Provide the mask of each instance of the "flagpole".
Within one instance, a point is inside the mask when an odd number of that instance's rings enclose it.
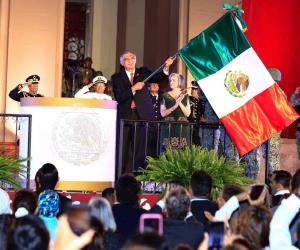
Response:
[[[153,72],[146,78],[142,81],[145,83],[151,79],[156,73],[163,69],[166,63],[163,63],[162,65]],[[178,52],[175,53],[177,54],[174,54],[171,58],[174,60],[177,56]]]

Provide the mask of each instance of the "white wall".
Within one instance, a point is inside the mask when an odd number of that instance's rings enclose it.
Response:
[[[105,77],[109,78],[115,71],[116,46],[117,30],[117,18],[118,0],[94,0],[93,9],[93,23],[92,46],[92,50],[93,68],[96,70],[101,70]]]

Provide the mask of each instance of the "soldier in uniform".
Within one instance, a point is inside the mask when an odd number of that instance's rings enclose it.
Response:
[[[44,95],[38,94],[38,86],[40,79],[41,78],[37,75],[31,75],[26,79],[26,83],[20,84],[17,85],[14,89],[10,91],[9,96],[11,98],[16,101],[20,102],[20,99],[25,97],[44,97],[42,96]],[[25,86],[27,86],[29,90],[29,92],[23,90]]]
[[[104,76],[96,76],[90,84],[84,86],[76,93],[74,97],[77,98],[97,99],[98,100],[112,100],[111,96],[105,94],[105,92],[107,80]]]
[[[160,112],[160,109],[161,97],[162,99],[161,94],[159,91],[159,87],[158,83],[151,83],[149,84],[149,88],[150,96],[152,101],[154,113],[154,120],[158,121],[162,119]]]
[[[226,158],[224,159],[229,160],[233,159],[237,160],[237,152],[235,152],[233,143],[231,139],[223,126],[217,126],[220,121],[203,92],[200,92],[200,99],[201,107],[203,107],[203,115],[200,116],[200,121],[203,122],[215,124],[210,127],[202,128],[200,130],[200,135],[202,146],[203,147],[209,150],[214,150],[216,154],[221,150],[221,154]]]
[[[149,124],[148,141],[148,146],[147,155],[154,157],[158,157],[159,151],[158,153],[159,145],[159,133],[160,135],[159,129],[157,125],[157,123],[151,123]],[[149,88],[150,97],[152,101],[154,114],[154,120],[157,121],[161,121],[162,119],[160,108],[161,101],[162,99],[161,94],[159,90],[159,84],[154,82],[149,84]]]
[[[218,143],[219,139],[219,127],[210,127],[208,124],[206,127],[202,127],[199,132],[202,145],[202,147],[207,149],[209,150],[213,150],[217,152]],[[204,110],[204,114],[203,115],[200,119],[201,122],[206,123],[211,123],[215,124],[219,123],[219,120],[212,107],[211,106],[202,90],[200,93],[200,97],[201,103],[203,103]]]
[[[204,114],[204,104],[199,98],[199,87],[197,83],[197,81],[192,81],[191,84],[192,85],[191,96],[189,96],[189,100],[191,109],[191,113],[189,117],[188,118],[189,122],[193,123],[197,123],[194,125],[193,132],[192,143],[196,145],[201,145],[201,143],[199,133],[199,125],[200,119]]]

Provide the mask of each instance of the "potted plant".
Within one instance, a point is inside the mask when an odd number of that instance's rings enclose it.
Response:
[[[18,189],[22,188],[21,183],[21,179],[25,179],[26,177],[27,170],[27,166],[23,164],[23,163],[27,161],[27,159],[14,159],[10,157],[2,156],[0,156],[0,184],[1,188],[7,188],[7,186],[10,186],[14,188],[14,190],[18,190]]]
[[[147,157],[147,165],[146,169],[140,169],[140,174],[137,178],[141,181],[152,181],[162,183],[166,183],[173,179],[177,179],[181,180],[185,187],[189,188],[189,181],[194,171],[199,170],[203,170],[212,176],[213,182],[212,198],[216,199],[218,194],[223,188],[224,184],[233,184],[241,186],[245,186],[254,181],[244,176],[244,166],[236,161],[225,161],[225,157],[219,157],[213,152],[197,146],[193,146],[181,150],[167,149],[166,153],[157,159],[151,157]]]

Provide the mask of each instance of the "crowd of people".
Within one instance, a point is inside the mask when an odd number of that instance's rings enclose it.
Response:
[[[15,193],[11,206],[7,192],[0,189],[0,249],[27,250],[46,250],[105,249],[109,250],[122,249],[126,250],[143,249],[147,250],[164,249],[197,249],[201,250],[216,249],[254,250],[267,249],[273,250],[290,249],[299,249],[300,219],[299,215],[300,201],[300,169],[292,176],[289,172],[282,170],[274,171],[268,185],[253,184],[248,187],[225,184],[216,201],[210,199],[213,180],[206,172],[199,170],[193,173],[190,179],[190,184],[188,188],[183,187],[179,181],[173,181],[165,184],[165,189],[157,203],[148,212],[140,207],[139,198],[141,191],[140,184],[133,175],[126,174],[120,177],[117,182],[115,188],[109,188],[103,191],[101,196],[96,195],[92,197],[88,204],[73,205],[72,201],[54,189],[59,178],[57,170],[53,164],[47,163],[40,168],[36,175],[36,191],[23,189]]]

